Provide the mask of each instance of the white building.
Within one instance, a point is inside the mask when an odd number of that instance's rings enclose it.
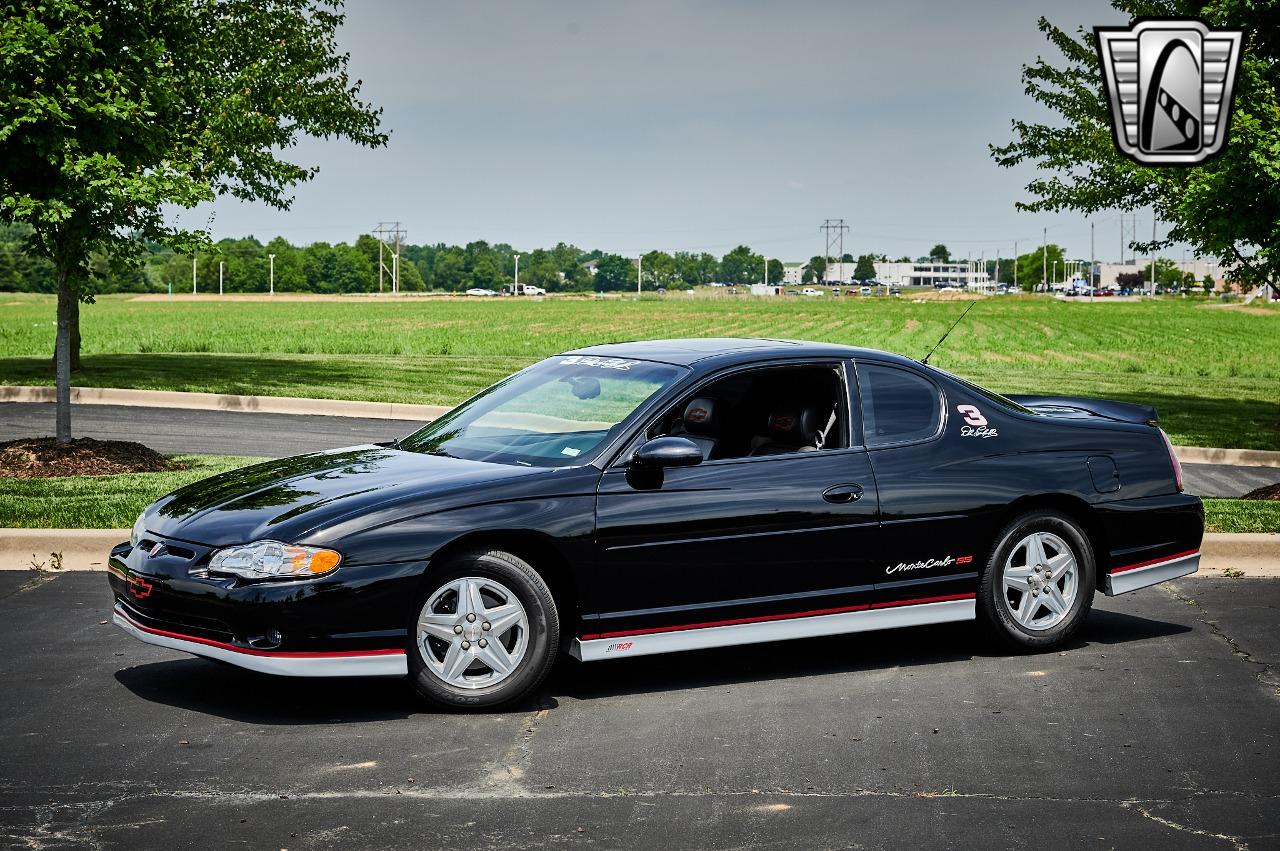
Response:
[[[994,288],[989,274],[978,263],[956,262],[927,262],[923,263],[879,262],[875,264],[876,278],[880,283],[899,287],[918,286],[931,287],[948,285],[982,291]]]

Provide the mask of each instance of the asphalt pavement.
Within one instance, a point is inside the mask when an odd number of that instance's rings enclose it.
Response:
[[[277,457],[403,437],[422,424],[395,420],[113,406],[78,405],[73,408],[73,428],[77,434],[100,439],[137,440],[164,454],[193,453]],[[1183,468],[1188,491],[1204,496],[1236,497],[1262,486],[1280,482],[1280,468],[1210,464],[1184,464]],[[48,435],[53,431],[53,405],[49,403],[4,403],[0,405],[0,442],[25,437]]]
[[[563,662],[533,701],[510,712],[462,715],[423,710],[398,681],[273,679],[138,643],[108,624],[110,599],[103,574],[34,575],[10,570],[0,580],[0,848],[167,849],[178,847],[261,848],[866,848],[929,847],[1251,849],[1280,848],[1280,580],[1191,578],[1115,599],[1100,598],[1080,638],[1061,652],[1013,657],[994,652],[962,624],[587,664]]]

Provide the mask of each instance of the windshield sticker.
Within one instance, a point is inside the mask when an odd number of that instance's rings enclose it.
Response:
[[[560,365],[579,365],[625,371],[638,364],[639,361],[605,357],[589,356],[568,356],[560,360]]]
[[[565,447],[561,449],[561,454],[571,457],[577,457],[581,452],[581,450],[575,447]]]
[[[963,415],[965,424],[961,428],[960,435],[964,437],[993,438],[998,437],[998,431],[994,428],[988,426],[988,420],[975,405],[962,404],[956,407],[957,412]]]

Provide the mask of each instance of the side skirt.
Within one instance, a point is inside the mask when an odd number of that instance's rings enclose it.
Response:
[[[837,613],[749,623],[739,623],[599,638],[575,639],[570,648],[571,655],[583,661],[590,661],[849,633],[976,619],[975,595],[970,594],[961,599]]]
[[[1169,558],[1112,569],[1104,579],[1104,592],[1108,597],[1125,593],[1198,572],[1200,552],[1194,551]]]

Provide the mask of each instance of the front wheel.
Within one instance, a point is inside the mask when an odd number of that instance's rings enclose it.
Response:
[[[551,668],[559,642],[559,619],[552,593],[531,565],[512,554],[496,550],[475,550],[450,560],[433,579],[415,607],[408,650],[410,681],[418,693],[432,703],[453,708],[492,708],[522,699],[539,686]]]
[[[1052,511],[1038,511],[1018,517],[1004,529],[981,579],[978,597],[979,616],[989,632],[1006,646],[1024,650],[1041,650],[1053,648],[1065,642],[1081,628],[1091,608],[1095,586],[1095,565],[1092,550],[1084,533],[1076,523],[1065,515]]]

